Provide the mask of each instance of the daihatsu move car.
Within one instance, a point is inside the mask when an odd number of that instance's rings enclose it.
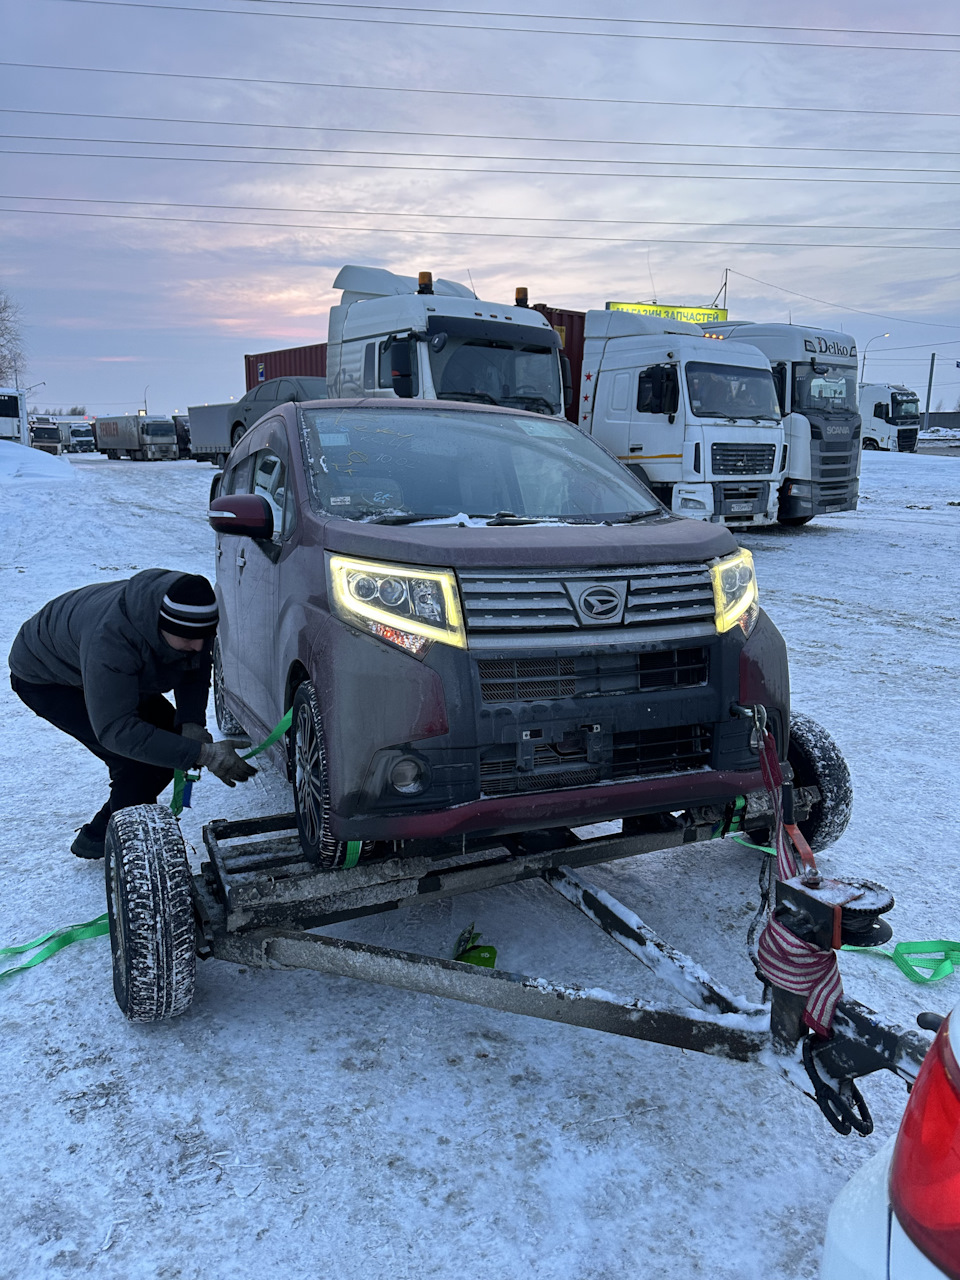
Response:
[[[342,865],[350,842],[372,843],[497,834],[616,818],[656,821],[695,807],[723,816],[736,797],[764,790],[749,720],[735,713],[734,704],[763,704],[783,759],[790,729],[785,643],[758,603],[752,558],[723,526],[673,517],[619,461],[573,425],[541,415],[480,405],[416,400],[330,400],[281,406],[255,425],[231,452],[208,517],[218,536],[216,586],[222,612],[214,671],[220,727],[262,739],[292,707],[292,730],[273,752],[290,770],[301,843],[308,858],[324,866]]]

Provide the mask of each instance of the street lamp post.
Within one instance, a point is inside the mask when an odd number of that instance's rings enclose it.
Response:
[[[867,351],[870,344],[874,341],[889,337],[890,333],[885,333],[880,335],[876,335],[867,341],[863,351],[861,366],[861,374],[860,379],[861,387],[864,383],[865,373],[865,363]]]

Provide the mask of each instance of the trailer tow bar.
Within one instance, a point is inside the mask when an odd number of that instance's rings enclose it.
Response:
[[[665,830],[626,828],[622,834],[584,838],[569,830],[536,831],[498,839],[409,844],[398,856],[326,872],[303,860],[292,816],[209,823],[203,833],[208,859],[190,879],[190,896],[197,929],[197,954],[266,969],[304,969],[367,981],[768,1067],[813,1098],[838,1133],[870,1133],[873,1124],[855,1081],[878,1070],[889,1070],[912,1086],[930,1042],[925,1035],[886,1024],[875,1012],[848,998],[838,1002],[830,1038],[815,1036],[802,1021],[804,998],[767,984],[762,1001],[751,1001],[717,982],[701,965],[660,938],[637,914],[583,876],[582,868],[696,841],[709,842],[716,816],[690,811]],[[603,990],[310,932],[347,920],[526,880],[538,881],[563,898],[664,983],[672,995],[664,1003],[619,996]],[[167,813],[156,853],[166,860],[186,859],[182,837]],[[760,793],[746,798],[747,827],[759,832],[769,816]],[[803,819],[817,796],[799,788],[794,799],[799,820]],[[147,833],[154,805],[125,811],[131,821],[140,813]],[[835,921],[836,909],[822,904],[822,923]],[[153,1019],[125,1008],[128,1018]],[[704,850],[722,849],[716,840]]]

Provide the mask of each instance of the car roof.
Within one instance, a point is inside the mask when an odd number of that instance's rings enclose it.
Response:
[[[400,410],[404,412],[420,412],[430,410],[438,410],[469,413],[508,414],[512,417],[525,417],[543,422],[545,415],[506,406],[437,399],[408,399],[404,398],[388,399],[384,397],[364,397],[360,398],[325,399],[301,402],[299,407],[303,409],[348,409],[355,408]],[[575,429],[575,425],[564,418],[551,418],[552,422],[564,422]]]

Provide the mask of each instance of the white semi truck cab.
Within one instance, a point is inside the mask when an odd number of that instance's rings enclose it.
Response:
[[[788,462],[779,493],[778,518],[783,525],[803,525],[817,515],[857,509],[861,453],[861,424],[857,401],[857,352],[854,340],[848,335],[833,331],[778,323],[727,322],[706,326],[707,336],[754,345],[767,357],[772,369],[783,421]]]
[[[761,525],[775,522],[784,460],[784,436],[769,362],[755,346],[710,341],[696,324],[617,311],[587,311],[585,319],[579,425],[627,465],[676,514],[727,525]]]
[[[18,388],[0,388],[0,439],[21,443],[26,445],[30,443],[28,419],[24,392]]]
[[[331,307],[327,351],[327,394],[329,398],[367,396],[457,400],[533,411],[562,418],[569,395],[569,363],[560,357],[560,338],[540,313],[521,304],[508,305],[481,301],[465,286],[421,273],[419,279],[396,275],[384,269],[347,265],[339,271],[333,286],[343,290],[340,304]]]
[[[863,427],[863,449],[915,452],[920,424],[919,399],[917,393],[902,385],[864,384],[860,386],[859,404]]]

